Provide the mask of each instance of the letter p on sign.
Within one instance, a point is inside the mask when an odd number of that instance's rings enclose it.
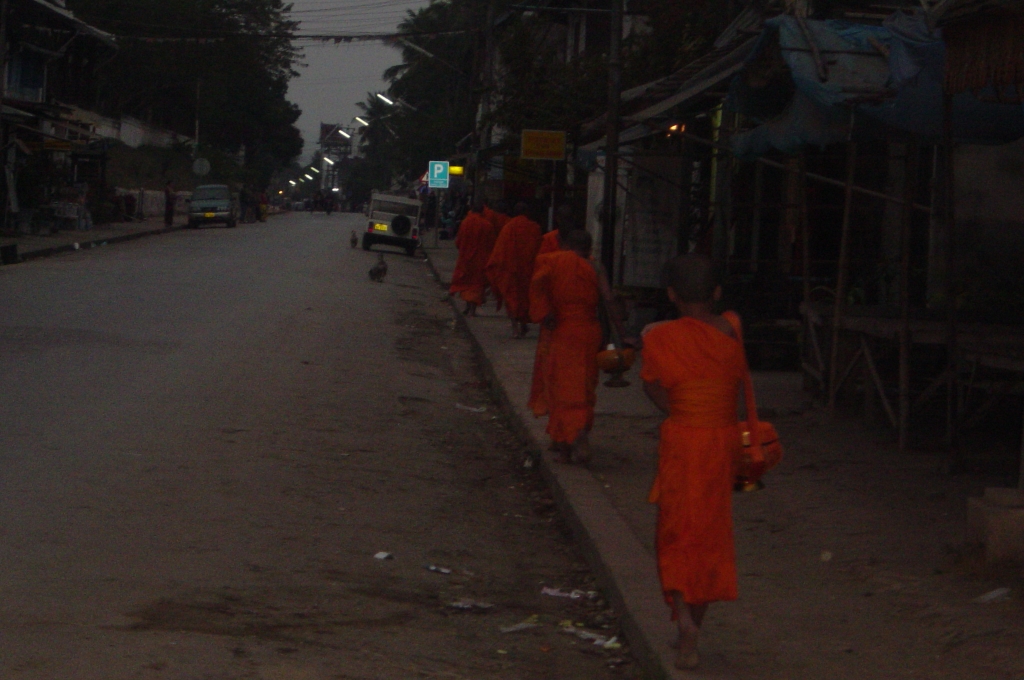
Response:
[[[428,182],[428,186],[431,188],[448,189],[450,172],[448,161],[430,161],[429,165]]]

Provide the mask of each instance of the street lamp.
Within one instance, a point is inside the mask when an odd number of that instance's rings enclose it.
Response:
[[[289,184],[293,186],[296,186],[297,184],[297,182],[293,180],[289,180]]]
[[[354,120],[364,126],[369,126],[368,122],[362,118],[358,116],[354,118]]]
[[[313,177],[307,173],[308,174],[304,174],[304,177],[309,180],[313,180]]]
[[[377,93],[375,96],[389,106],[392,106],[396,103],[381,93]]]
[[[332,166],[336,163],[328,157],[324,156],[321,158],[327,163]]]
[[[310,170],[319,174],[320,172],[321,171],[314,166],[311,166]],[[313,177],[309,178],[312,179],[312,178]]]

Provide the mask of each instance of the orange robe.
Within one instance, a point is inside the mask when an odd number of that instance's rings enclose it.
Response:
[[[550,350],[551,331],[543,325],[540,326],[531,386],[530,404],[533,409],[535,404],[540,405],[545,398],[545,388],[543,367],[545,363],[547,355]],[[544,234],[538,254],[535,267],[539,266],[541,256],[561,250],[558,231],[553,230]],[[543,413],[547,412],[546,407],[538,406]]]
[[[530,317],[538,324],[551,314],[557,323],[549,335],[549,343],[539,344],[529,406],[536,416],[549,415],[547,430],[553,442],[573,443],[582,430],[589,430],[593,424],[598,376],[597,358],[602,338],[602,329],[597,317],[600,292],[597,271],[591,262],[570,251],[559,251],[539,257],[530,290]]]
[[[484,206],[483,212],[483,216],[491,222],[494,227],[494,231],[496,236],[501,232],[503,228],[511,219],[509,216],[494,210],[487,206]]]
[[[483,304],[487,280],[485,274],[485,268],[494,246],[494,226],[480,214],[470,211],[461,223],[455,240],[458,251],[458,257],[449,290],[452,294],[458,293],[464,301],[476,304]]]
[[[559,233],[557,230],[552,230],[543,235],[538,255],[559,251],[561,248]]]
[[[660,430],[658,472],[648,500],[658,505],[657,538],[656,542],[659,571],[665,599],[672,606],[671,591],[680,592],[688,605],[738,598],[731,511],[733,487],[733,457],[742,446],[737,423],[737,396],[747,366],[742,344],[716,328],[695,319],[686,317],[653,327],[644,337],[642,380],[659,383],[668,393],[671,409]],[[738,318],[731,312],[725,316],[738,328]]]
[[[486,274],[491,286],[505,303],[508,316],[515,321],[527,322],[530,315],[530,285],[534,270],[534,264],[542,237],[540,225],[525,216],[518,216],[510,220],[501,231],[486,267]]]

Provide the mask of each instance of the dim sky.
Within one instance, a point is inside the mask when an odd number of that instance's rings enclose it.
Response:
[[[316,148],[320,122],[347,125],[359,114],[356,103],[365,100],[367,93],[382,91],[386,86],[380,77],[384,70],[400,61],[399,51],[378,42],[324,43],[301,40],[296,44],[303,48],[305,66],[299,66],[300,77],[291,80],[288,97],[302,109],[302,115],[297,124],[305,141],[303,158],[307,160]],[[430,0],[293,0],[292,18],[300,21],[299,34],[354,34],[392,32],[405,17],[408,10],[426,6]]]

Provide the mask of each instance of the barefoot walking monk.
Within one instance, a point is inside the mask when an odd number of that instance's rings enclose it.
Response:
[[[602,337],[602,329],[598,317],[601,289],[598,270],[590,259],[591,237],[586,231],[576,230],[567,235],[562,244],[564,250],[540,256],[530,289],[530,311],[532,320],[545,326],[549,332],[547,346],[538,350],[535,380],[541,379],[531,392],[530,407],[537,416],[549,415],[547,431],[552,441],[552,449],[558,452],[563,462],[585,462],[590,456],[588,435],[593,423],[598,375],[597,359]]]
[[[469,316],[476,316],[476,307],[484,303],[484,295],[487,284],[485,268],[494,246],[494,227],[482,214],[483,205],[482,200],[475,202],[459,227],[455,241],[458,249],[458,256],[449,291],[453,294],[458,293],[466,305],[463,314]]]
[[[731,514],[734,454],[743,446],[737,425],[737,399],[746,367],[745,354],[738,338],[739,318],[731,311],[719,317],[712,309],[722,293],[716,283],[710,259],[689,254],[670,262],[666,270],[669,296],[682,318],[650,326],[644,336],[642,377],[646,394],[669,417],[661,424],[658,470],[649,500],[658,505],[657,556],[663,593],[680,628],[677,667],[690,670],[698,665],[697,644],[700,627],[710,602],[737,599],[737,578]]]
[[[516,216],[509,220],[499,235],[486,268],[487,279],[497,295],[503,300],[513,328],[513,337],[520,338],[524,336],[530,315],[530,284],[534,269],[534,264],[542,237],[540,226],[526,215],[527,207],[525,203],[518,203],[514,211]]]

